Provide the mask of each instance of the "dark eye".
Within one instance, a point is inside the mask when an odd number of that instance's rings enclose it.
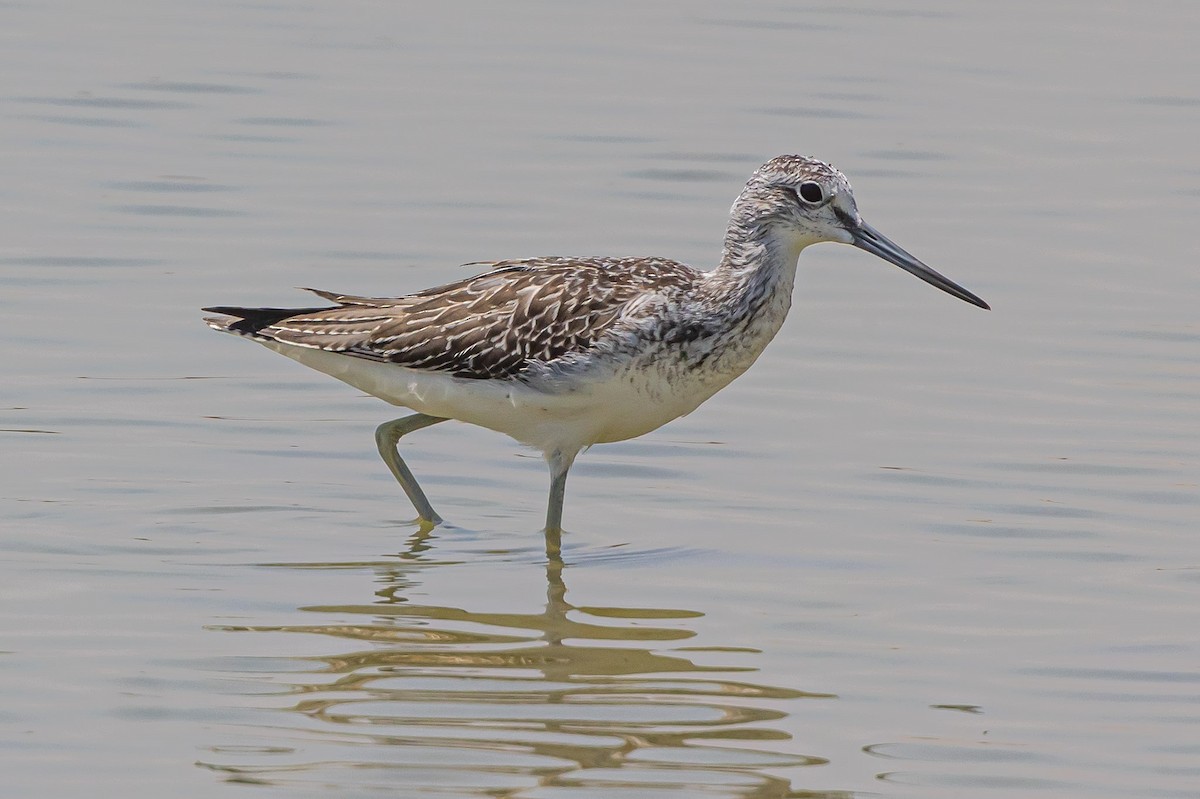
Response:
[[[799,196],[809,203],[815,204],[821,202],[823,198],[823,193],[819,184],[815,182],[810,181],[800,184],[798,192]]]

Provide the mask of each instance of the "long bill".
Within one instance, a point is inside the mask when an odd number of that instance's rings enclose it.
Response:
[[[887,261],[905,270],[926,282],[960,299],[984,309],[990,310],[990,306],[983,300],[926,265],[865,222],[861,222],[850,229],[854,245]]]

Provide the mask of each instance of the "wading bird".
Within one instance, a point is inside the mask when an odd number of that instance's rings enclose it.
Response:
[[[985,301],[934,271],[862,220],[847,179],[829,164],[805,157],[784,154],[756,169],[733,206],[719,266],[707,272],[661,257],[553,257],[491,262],[482,274],[401,297],[371,298],[311,290],[333,307],[289,309],[218,306],[204,309],[223,316],[205,319],[212,328],[248,338],[389,403],[416,412],[381,425],[376,432],[378,450],[425,523],[441,522],[397,449],[403,435],[453,418],[497,431],[544,453],[551,475],[546,530],[560,532],[566,477],[577,454],[589,445],[638,437],[690,412],[748,369],[779,330],[790,307],[798,256],[806,246],[823,242],[847,243],[881,257],[955,297],[987,310]]]

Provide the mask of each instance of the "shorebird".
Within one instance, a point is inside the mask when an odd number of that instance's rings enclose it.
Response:
[[[442,522],[397,450],[400,437],[452,418],[503,433],[543,453],[551,478],[545,530],[560,533],[567,474],[578,452],[594,444],[621,441],[642,435],[692,411],[748,369],[779,330],[789,309],[799,254],[806,246],[827,241],[850,244],[880,257],[961,300],[987,310],[986,302],[924,264],[861,219],[848,179],[830,164],[807,157],[783,154],[757,168],[734,203],[719,265],[709,272],[657,257],[551,257],[478,263],[487,270],[475,276],[401,297],[372,298],[308,289],[334,306],[284,309],[217,306],[203,310],[223,315],[204,320],[214,329],[243,336],[387,402],[415,412],[377,427],[378,451],[426,524]]]

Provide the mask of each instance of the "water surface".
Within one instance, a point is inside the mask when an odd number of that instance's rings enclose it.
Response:
[[[0,30],[4,147],[0,421],[0,739],[8,795],[650,797],[1194,797],[1200,776],[1200,448],[1196,244],[1197,13],[1189,3],[870,7],[786,4],[738,10],[718,3],[436,5],[8,4]],[[867,220],[995,307],[985,314],[851,248],[817,247],[803,253],[793,315],[754,369],[695,413],[639,440],[593,448],[573,468],[561,550],[541,535],[547,478],[540,458],[489,432],[447,424],[406,438],[403,450],[447,524],[425,532],[375,453],[371,434],[391,408],[199,322],[201,305],[306,303],[295,285],[390,296],[466,275],[462,262],[535,255],[646,254],[714,265],[730,204],[755,166],[784,151],[820,155],[848,173]]]

